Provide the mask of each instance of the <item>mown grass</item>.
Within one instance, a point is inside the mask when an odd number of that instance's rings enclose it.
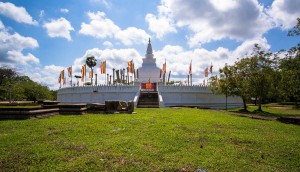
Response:
[[[247,114],[261,115],[262,116],[271,117],[290,116],[300,116],[300,109],[296,108],[295,106],[289,105],[270,104],[267,104],[262,106],[262,112],[258,111],[257,112],[258,107],[253,105],[248,105],[247,108],[248,111],[247,112],[242,109],[243,108],[238,108],[230,109],[229,111],[233,112],[237,112]]]
[[[208,171],[300,171],[300,126],[285,124],[275,121],[265,121],[239,117],[221,112],[188,108],[177,109],[167,108],[159,109],[136,109],[137,114],[96,115],[92,114],[78,116],[74,115],[64,116],[60,115],[45,119],[16,121],[0,121],[0,171],[194,171],[198,169],[204,169]]]

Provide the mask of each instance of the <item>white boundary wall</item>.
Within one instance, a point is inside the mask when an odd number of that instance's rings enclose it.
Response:
[[[217,95],[213,94],[209,87],[205,86],[201,86],[197,85],[199,86],[159,86],[159,92],[163,100],[164,106],[197,106],[205,108],[225,108],[226,106],[226,97],[223,95]],[[227,97],[227,107],[229,108],[238,107],[242,107],[243,105],[242,99],[240,97],[236,97],[230,96],[231,97]]]
[[[97,86],[92,86],[72,87],[68,87],[62,88],[58,90],[58,96],[57,101],[61,102],[62,103],[103,103],[108,100],[120,100],[125,101],[134,100],[136,95],[139,90],[139,86],[127,85],[117,85],[113,86],[105,85],[101,85]]]
[[[135,106],[137,105],[140,87],[137,83],[136,85],[104,85],[94,86],[72,87],[68,87],[62,88],[58,90],[58,101],[62,103],[103,103],[108,100],[120,100],[125,101],[134,100]],[[170,86],[158,85],[159,101],[160,107],[171,106],[197,106],[205,108],[225,108],[226,104],[226,97],[223,95],[217,95],[213,94],[209,87],[205,86]],[[242,99],[239,97],[234,97],[230,96],[232,97],[227,97],[227,108],[236,107],[242,107],[243,105]]]

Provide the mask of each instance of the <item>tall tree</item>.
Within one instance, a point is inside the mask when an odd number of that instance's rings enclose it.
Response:
[[[266,98],[270,91],[272,80],[273,72],[274,72],[273,68],[274,60],[270,58],[272,55],[272,53],[263,51],[257,44],[255,44],[251,56],[243,58],[237,61],[231,66],[226,66],[220,70],[220,78],[212,77],[211,88],[214,92],[229,95],[239,96],[242,98],[244,106],[244,110],[247,110],[246,101],[252,97],[259,99],[258,100],[258,110],[261,111],[262,100]]]
[[[95,62],[97,61],[94,56],[89,56],[91,57],[87,57],[86,62],[86,63],[91,70],[92,72],[94,65],[95,67],[97,63]],[[91,83],[93,83],[93,77],[91,77]]]
[[[279,67],[281,71],[281,79],[280,86],[281,96],[282,96],[284,100],[294,101],[296,105],[300,100],[300,43],[298,43],[298,45],[293,47],[288,51],[286,52],[285,57],[286,58],[281,59]],[[288,36],[299,36],[300,34],[300,17],[299,19],[298,17],[296,26],[291,30],[288,32]]]

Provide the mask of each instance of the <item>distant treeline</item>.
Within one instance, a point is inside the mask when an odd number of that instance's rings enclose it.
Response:
[[[25,100],[29,101],[46,100],[56,100],[57,96],[57,91],[53,91],[48,88],[48,87],[33,81],[27,76],[21,76],[15,69],[7,67],[8,66],[3,66],[1,67],[0,68],[0,101],[18,101]]]

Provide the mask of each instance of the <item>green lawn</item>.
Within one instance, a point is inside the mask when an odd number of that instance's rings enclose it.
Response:
[[[299,108],[295,108],[295,106],[291,105],[287,105],[271,104],[267,104],[262,106],[262,111],[264,112],[259,112],[257,111],[258,107],[253,105],[249,105],[248,104],[247,109],[249,112],[245,112],[242,108],[237,108],[231,109],[228,111],[235,112],[240,112],[248,114],[262,115],[263,116],[271,117],[290,116],[300,116],[300,110]]]
[[[198,169],[204,169],[208,171],[300,171],[300,126],[285,124],[275,121],[266,121],[240,117],[226,114],[222,112],[187,108],[177,109],[161,108],[159,109],[136,109],[137,114],[96,115],[92,114],[77,116],[64,116],[60,115],[45,119],[0,121],[0,171],[134,171],[194,171]]]

